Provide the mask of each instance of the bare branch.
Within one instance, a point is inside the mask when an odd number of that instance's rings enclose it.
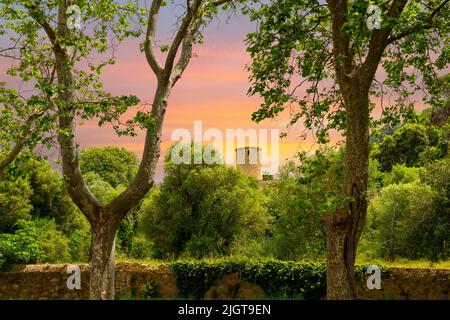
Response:
[[[185,70],[192,56],[192,51],[194,39],[202,23],[202,16],[200,13],[195,19],[187,34],[183,40],[181,53],[178,61],[172,73],[170,81],[171,85],[174,86],[181,76]]]
[[[195,0],[191,7],[188,7],[185,16],[179,29],[170,47],[166,60],[165,64],[164,69],[167,74],[171,74],[173,67],[175,58],[178,52],[178,50],[185,37],[189,31],[190,26],[192,21],[197,14],[202,4],[202,0]]]
[[[149,65],[158,77],[162,71],[162,67],[158,61],[153,48],[155,43],[155,34],[157,18],[159,13],[160,8],[162,4],[162,0],[153,0],[150,10],[147,26],[146,38],[144,43],[144,47],[145,55]]]

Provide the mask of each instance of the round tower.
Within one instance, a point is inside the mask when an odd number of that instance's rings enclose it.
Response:
[[[241,170],[247,175],[255,178],[258,180],[262,180],[261,167],[261,160],[260,156],[261,152],[261,148],[257,147],[243,147],[239,148],[236,148],[236,167]]]

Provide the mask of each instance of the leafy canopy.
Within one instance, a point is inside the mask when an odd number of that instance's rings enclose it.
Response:
[[[248,35],[247,42],[252,61],[248,68],[251,73],[250,79],[252,84],[248,94],[261,96],[263,100],[260,109],[253,113],[252,119],[258,122],[268,118],[272,118],[289,107],[291,116],[290,125],[302,121],[308,129],[314,130],[320,142],[326,142],[328,129],[344,130],[346,116],[343,99],[337,80],[335,68],[342,61],[335,61],[332,37],[331,12],[325,1],[307,0],[270,0],[251,12],[251,19],[258,22],[258,30]],[[424,2],[416,0],[408,1],[404,10],[397,19],[389,18],[387,13],[392,1],[378,0],[376,1],[347,1],[348,6],[343,27],[344,36],[349,39],[349,49],[356,65],[361,66],[368,55],[372,33],[367,26],[367,9],[369,5],[378,5],[381,11],[382,21],[381,28],[393,27],[392,33],[388,40],[388,44],[382,55],[380,65],[384,74],[373,81],[370,92],[370,101],[379,100],[383,107],[381,122],[394,121],[413,107],[412,100],[414,93],[424,89],[423,101],[437,106],[445,104],[445,99],[442,94],[444,84],[437,80],[438,73],[447,67],[450,59],[450,11],[448,1],[435,0]],[[388,92],[390,104],[386,105]]]

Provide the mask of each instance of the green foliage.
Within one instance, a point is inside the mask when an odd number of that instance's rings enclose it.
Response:
[[[19,92],[15,89],[6,88],[6,83],[0,81],[0,162],[2,162],[11,151],[13,146],[22,146],[19,153],[25,149],[31,150],[39,144],[43,144],[49,146],[53,140],[52,136],[44,133],[54,130],[55,120],[55,116],[47,110],[50,106],[48,101],[43,101],[42,97],[33,96],[26,98],[22,97]]]
[[[39,218],[54,219],[60,230],[67,234],[86,223],[80,212],[71,200],[65,190],[64,182],[59,171],[52,169],[49,163],[44,159],[30,153],[22,153],[9,168],[10,174],[16,177],[26,177],[32,191],[29,199],[32,206],[31,214],[33,218]]]
[[[138,160],[135,154],[123,148],[113,147],[106,147],[104,148],[94,148],[84,149],[80,154],[80,166],[83,174],[90,173],[96,173],[105,182],[109,183],[114,188],[121,186],[127,186],[137,174]]]
[[[50,220],[46,219],[35,219],[33,221],[36,227],[37,235],[37,241],[40,247],[44,252],[46,257],[45,262],[54,263],[68,262],[72,260],[70,253],[69,246],[69,242],[65,234],[59,230],[56,223],[54,219]]]
[[[66,14],[68,3],[57,1],[41,1],[37,3],[26,1],[2,1],[0,9],[0,34],[5,35],[3,43],[6,48],[10,48],[6,57],[11,57],[15,61],[6,71],[9,75],[31,83],[37,94],[28,104],[38,105],[33,109],[42,109],[50,118],[44,121],[53,124],[46,127],[44,131],[54,129],[54,112],[56,104],[61,114],[68,109],[74,110],[81,119],[97,118],[100,126],[108,122],[119,135],[135,135],[135,126],[145,127],[149,125],[150,115],[141,112],[134,118],[122,123],[121,118],[128,108],[139,103],[135,96],[125,96],[115,97],[105,91],[99,77],[106,67],[114,64],[115,60],[111,53],[119,43],[130,37],[138,37],[141,33],[138,27],[146,15],[146,10],[137,8],[134,1],[115,1],[105,0],[76,2],[81,11],[80,30],[69,30],[62,32],[58,25],[66,25],[70,15]],[[59,48],[59,58],[73,78],[73,94],[78,97],[77,101],[68,103],[60,95],[63,89],[54,74],[56,62],[55,48]],[[140,22],[135,24],[130,21]],[[63,130],[58,133],[64,134]]]
[[[346,64],[332,53],[341,52],[339,45],[345,40],[332,41],[336,32],[332,27],[333,10],[340,10],[313,0],[279,0],[264,2],[250,11],[250,18],[258,24],[257,31],[247,35],[248,50],[252,60],[249,66],[251,85],[248,94],[261,96],[262,100],[260,108],[252,114],[252,119],[258,122],[268,118],[274,118],[288,107],[291,115],[289,126],[301,121],[305,127],[313,130],[320,142],[328,142],[327,133],[329,129],[345,130],[347,117],[341,89],[338,84],[336,68]],[[442,95],[443,85],[436,81],[439,70],[444,70],[448,65],[450,58],[448,46],[450,30],[450,11],[447,4],[436,11],[442,1],[434,0],[424,4],[417,0],[410,0],[397,19],[389,18],[389,1],[349,1],[343,18],[342,37],[348,40],[352,69],[364,68],[371,63],[379,64],[386,76],[373,84],[368,97],[370,101],[391,92],[394,98],[390,105],[384,107],[382,122],[397,124],[400,118],[410,116],[412,107],[410,99],[416,91],[420,91],[424,101],[435,106],[442,106],[446,100]],[[380,52],[380,61],[371,55],[372,61],[367,61],[368,53],[373,32],[367,28],[367,9],[370,4],[379,5],[383,19],[382,29],[392,28],[392,35],[404,34],[408,35],[386,44],[386,48]],[[433,28],[421,27],[431,20]],[[435,52],[433,59],[429,54],[430,50]]]
[[[264,290],[266,294],[265,298],[287,298],[300,297],[304,299],[322,299],[325,295],[326,279],[325,264],[321,263],[302,261],[295,262],[291,261],[267,260],[247,260],[190,261],[177,261],[169,264],[176,274],[177,284],[182,298],[187,298],[192,297],[196,299],[202,299],[209,288],[218,280],[222,277],[232,273],[236,273],[240,279],[259,285]],[[357,266],[355,272],[358,277],[363,277],[367,266]],[[388,272],[388,269],[382,268],[382,272]]]
[[[117,234],[117,240],[116,244],[122,252],[124,252],[127,256],[131,256],[134,250],[135,243],[134,245],[137,225],[136,216],[136,210],[128,215],[121,221]]]
[[[382,189],[379,196],[373,199],[369,207],[368,213],[369,217],[368,222],[371,228],[375,229],[377,233],[376,239],[378,244],[381,256],[392,261],[398,256],[413,259],[428,257],[427,252],[429,244],[423,243],[422,230],[423,225],[429,221],[433,214],[433,203],[434,193],[430,186],[421,183],[417,181],[415,182],[400,184],[392,184]]]
[[[385,136],[382,142],[377,146],[375,146],[374,156],[379,162],[381,171],[390,171],[395,164],[404,164],[409,167],[418,166],[443,157],[447,154],[448,134],[443,130],[437,127],[427,127],[421,124],[406,124],[391,135]]]
[[[416,181],[420,179],[420,174],[424,171],[423,168],[412,167],[408,167],[403,164],[397,164],[393,166],[391,171],[386,173],[383,178],[383,186],[387,186],[391,184],[401,184],[408,183]]]
[[[434,162],[426,167],[427,172],[422,175],[422,180],[426,183],[431,186],[435,194],[433,201],[433,214],[427,217],[420,229],[419,237],[422,244],[426,244],[426,252],[424,255],[432,261],[449,259],[450,255],[450,167],[450,157]]]
[[[267,206],[269,213],[274,216],[275,220],[272,230],[271,245],[271,250],[275,257],[282,259],[313,258],[324,254],[322,227],[320,222],[321,218],[319,213],[312,208],[314,205],[308,195],[308,188],[303,186],[298,182],[299,176],[298,167],[293,163],[281,168],[280,177],[275,183],[266,187],[264,191],[267,195],[269,200]]]
[[[30,197],[32,193],[29,183],[27,180],[21,177],[15,178],[8,178],[0,177],[0,232],[11,232],[19,219],[30,219],[31,217],[30,213],[32,209],[32,206],[30,202]]]
[[[69,252],[73,262],[88,262],[90,257],[91,235],[90,229],[88,228],[75,230],[69,235],[68,240]]]
[[[269,213],[274,217],[275,221],[273,225],[269,248],[273,255],[280,259],[318,259],[323,258],[325,251],[325,237],[321,214],[327,214],[345,201],[339,195],[343,180],[343,164],[344,149],[321,148],[313,155],[300,154],[301,165],[299,166],[292,162],[281,168],[278,180],[266,186],[265,191],[269,199],[267,206]]]
[[[262,235],[267,225],[268,217],[263,207],[264,199],[256,183],[239,171],[222,165],[208,165],[186,164],[176,165],[170,162],[170,150],[165,165],[167,174],[159,190],[155,188],[149,197],[144,202],[142,208],[141,229],[163,252],[177,256],[184,254],[196,257],[220,254],[227,255],[236,240],[244,237],[253,238]]]
[[[155,256],[155,251],[153,243],[149,241],[146,237],[140,234],[138,234],[133,240],[132,250],[131,248],[130,256],[136,259],[147,259],[151,258]]]
[[[17,230],[12,234],[6,233],[0,234],[0,270],[4,270],[16,264],[25,264],[45,261],[46,258],[42,249],[37,239],[37,229],[32,221],[18,220],[15,226]]]

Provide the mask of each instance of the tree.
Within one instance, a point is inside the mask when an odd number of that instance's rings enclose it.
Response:
[[[411,108],[409,100],[414,92],[422,87],[426,89],[425,101],[438,105],[444,104],[441,94],[442,85],[437,81],[436,70],[443,70],[448,64],[449,58],[447,45],[450,25],[448,0],[422,2],[414,0],[375,1],[376,8],[370,7],[367,1],[329,0],[325,2],[309,0],[278,0],[263,4],[260,9],[253,11],[252,18],[259,22],[258,30],[248,36],[248,50],[252,58],[250,68],[252,85],[248,93],[263,96],[263,102],[259,110],[253,114],[253,120],[258,121],[276,116],[289,105],[292,111],[291,125],[303,120],[307,128],[314,129],[320,141],[326,142],[328,129],[345,130],[346,150],[342,196],[345,204],[324,215],[327,243],[327,299],[356,299],[354,268],[356,248],[364,226],[367,209],[367,199],[369,147],[369,124],[375,122],[370,116],[375,106],[371,101],[371,97],[379,97],[383,103],[388,89],[395,95],[395,104],[384,108],[382,122],[394,118],[397,113]],[[384,80],[376,80],[377,70],[381,64],[386,74]],[[376,18],[378,12],[383,19],[377,27]],[[432,50],[437,52],[433,57],[427,53]]]
[[[100,176],[102,180],[110,184],[114,188],[121,186],[127,186],[132,181],[136,174],[138,167],[138,159],[135,154],[123,148],[113,147],[106,147],[104,148],[91,148],[83,150],[80,154],[80,166],[83,174],[90,172],[96,173]]]
[[[166,3],[161,0],[152,0],[146,23],[146,37],[142,46],[146,58],[157,79],[157,83],[150,112],[138,111],[133,119],[126,122],[124,130],[120,125],[120,117],[129,107],[138,103],[136,97],[113,97],[102,91],[98,76],[104,66],[115,62],[109,59],[98,65],[87,64],[92,72],[86,72],[86,68],[74,67],[93,50],[103,53],[108,50],[111,39],[122,40],[129,35],[138,36],[140,31],[130,27],[131,16],[138,15],[138,21],[142,22],[142,10],[137,10],[132,2],[120,3],[104,0],[92,2],[86,1],[74,1],[70,4],[78,5],[82,14],[78,17],[85,32],[76,30],[76,26],[68,24],[68,17],[72,18],[67,2],[62,0],[37,3],[26,1],[9,1],[4,4],[5,9],[2,13],[8,22],[7,27],[20,35],[25,32],[29,41],[34,45],[32,52],[37,52],[36,57],[44,59],[50,56],[50,77],[45,77],[47,86],[40,86],[54,106],[58,117],[58,142],[60,146],[63,173],[67,183],[67,190],[73,200],[90,222],[92,233],[90,284],[90,299],[112,299],[114,295],[114,244],[115,234],[122,220],[132,208],[136,207],[153,185],[153,176],[159,155],[162,126],[170,92],[182,75],[192,56],[192,48],[194,44],[201,41],[200,29],[213,18],[219,7],[227,7],[235,2],[230,0],[202,1],[187,2],[175,35],[171,44],[160,49],[167,52],[164,64],[160,64],[155,54],[155,42],[156,24],[160,9]],[[100,117],[100,125],[110,121],[119,134],[135,134],[134,128],[138,126],[146,132],[143,155],[137,174],[125,190],[108,204],[101,204],[90,191],[82,176],[75,134],[76,116],[84,118]],[[35,70],[30,60],[34,55],[17,72],[32,77],[28,71],[32,69],[40,75],[41,70]],[[40,38],[38,30],[45,33],[44,45],[40,47]],[[31,24],[28,17],[33,19]]]
[[[31,190],[29,198],[29,202],[32,207],[30,214],[31,218],[37,218],[54,219],[56,223],[65,234],[69,234],[83,224],[84,218],[77,208],[71,200],[65,189],[63,178],[58,170],[51,168],[50,164],[44,159],[29,152],[22,152],[9,167],[7,172],[10,179],[26,179]]]
[[[435,193],[433,201],[433,215],[426,221],[423,224],[418,235],[423,242],[428,244],[426,255],[429,259],[436,260],[440,259],[444,260],[450,257],[450,175],[450,156],[434,162],[425,167],[427,171],[422,175],[421,180],[431,186]]]
[[[0,83],[0,176],[4,175],[6,167],[12,163],[27,146],[31,150],[40,143],[50,145],[53,137],[49,132],[54,129],[54,115],[51,111],[48,104],[42,96],[32,96],[27,99],[23,98],[16,90],[5,87],[5,83]],[[0,51],[8,51],[7,49],[0,49]]]
[[[238,239],[257,238],[263,234],[268,225],[269,217],[263,206],[264,198],[256,182],[234,168],[228,168],[223,165],[185,164],[176,165],[170,160],[171,150],[168,151],[165,163],[165,169],[166,175],[162,184],[143,204],[140,227],[145,234],[161,251],[167,255],[178,257],[182,254],[199,258],[207,256],[228,255]],[[192,162],[195,157],[192,152]]]
[[[391,135],[387,135],[379,145],[375,146],[374,157],[379,161],[381,171],[390,171],[395,164],[404,164],[409,167],[422,165],[431,160],[443,158],[447,153],[449,137],[447,133],[438,127],[432,126],[426,126],[422,124],[406,124],[397,130]]]
[[[416,180],[415,182],[402,184],[392,184],[382,189],[379,195],[372,200],[370,205],[369,214],[373,216],[373,222],[378,232],[378,241],[380,253],[384,258],[393,261],[399,256],[406,258],[416,259],[423,257],[423,248],[428,246],[420,241],[420,228],[429,218],[433,213],[433,206],[432,206],[434,195],[431,187]]]
[[[91,193],[83,179],[79,165],[78,149],[75,137],[75,119],[99,118],[99,125],[110,123],[119,135],[134,135],[136,126],[143,128],[149,127],[149,118],[144,112],[138,112],[134,118],[121,125],[120,117],[132,106],[138,104],[138,98],[131,96],[115,97],[103,90],[99,77],[104,67],[115,63],[114,59],[103,57],[112,53],[119,42],[130,36],[139,36],[140,31],[130,24],[131,18],[142,13],[130,1],[120,4],[113,1],[53,1],[9,1],[3,1],[0,9],[1,33],[7,33],[12,43],[8,56],[18,62],[6,72],[32,84],[39,97],[43,97],[44,104],[50,107],[57,117],[57,139],[60,146],[63,172],[68,192],[74,202],[88,219],[92,229],[90,298],[112,298],[114,289],[113,246],[115,231],[120,219],[112,219],[105,213],[114,211],[101,204]],[[95,63],[88,57],[95,52],[97,53]],[[70,5],[76,5],[81,14],[77,14]]]

